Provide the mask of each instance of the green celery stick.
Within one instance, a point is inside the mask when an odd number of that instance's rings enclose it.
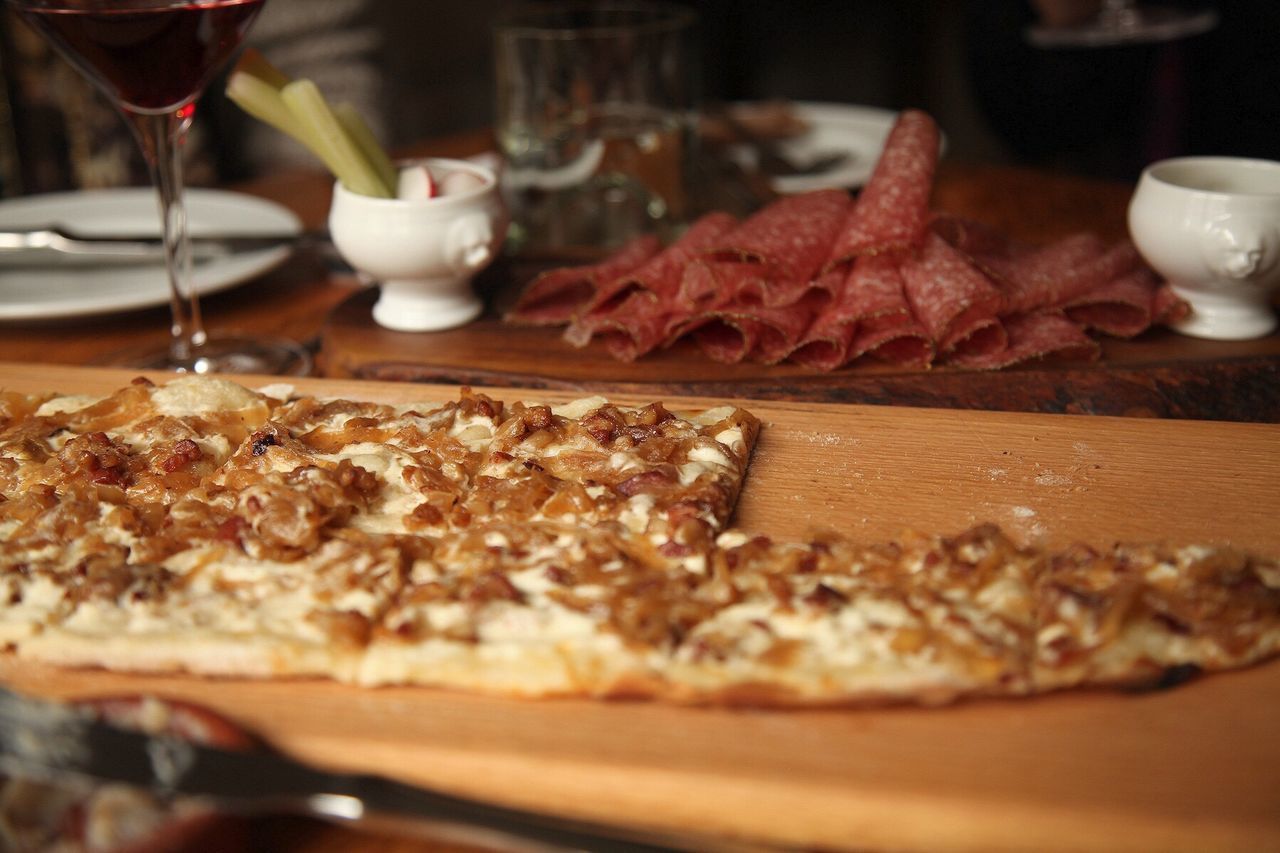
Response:
[[[246,73],[279,90],[291,82],[289,77],[269,62],[261,52],[254,48],[245,48],[232,71],[236,73]]]
[[[368,196],[390,198],[395,196],[394,189],[384,184],[377,172],[356,144],[348,135],[313,81],[303,79],[288,83],[281,91],[282,98],[297,122],[306,132],[307,138],[314,143],[316,150],[325,152],[322,158],[337,178],[352,192]]]
[[[334,107],[334,114],[347,133],[375,170],[383,184],[395,191],[398,184],[398,171],[385,151],[379,143],[371,129],[353,105],[341,102]]]
[[[227,97],[247,113],[305,144],[309,143],[302,128],[286,105],[279,90],[266,81],[246,71],[237,70],[229,77],[226,89]]]

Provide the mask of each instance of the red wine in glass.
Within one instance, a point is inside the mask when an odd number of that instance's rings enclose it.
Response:
[[[192,277],[193,272],[183,195],[181,149],[195,112],[195,102],[213,77],[231,60],[266,0],[6,0],[12,7],[124,113],[149,164],[159,197],[173,320],[170,344],[159,352],[129,352],[116,362],[134,366],[195,372],[276,373],[304,374],[310,370],[310,356],[293,341],[236,337],[211,338],[204,330]]]

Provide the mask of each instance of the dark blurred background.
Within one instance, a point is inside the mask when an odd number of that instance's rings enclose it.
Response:
[[[1221,25],[1207,34],[1165,44],[1049,52],[1029,45],[1023,31],[1037,16],[1029,0],[682,0],[700,13],[701,63],[705,94],[711,100],[791,99],[841,102],[889,108],[920,107],[932,113],[948,135],[948,157],[1022,164],[1131,181],[1150,160],[1185,153],[1237,154],[1280,159],[1280,0],[1224,0],[1214,5]],[[271,0],[251,38],[271,60],[293,75],[313,77],[332,99],[357,102],[391,146],[486,126],[491,122],[492,88],[490,27],[507,0],[471,0],[461,3],[414,0]],[[0,191],[6,194],[145,180],[137,164],[120,165],[133,154],[128,141],[118,143],[122,125],[62,62],[48,56],[6,16],[0,29],[5,101],[0,107]],[[195,148],[206,151],[205,163],[193,166],[192,183],[235,180],[284,165],[310,162],[300,148],[217,101],[217,87],[202,109]]]

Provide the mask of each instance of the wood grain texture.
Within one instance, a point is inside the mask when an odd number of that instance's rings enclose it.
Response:
[[[981,701],[937,709],[907,707],[791,712],[572,701],[529,702],[410,688],[363,690],[320,681],[254,682],[58,671],[3,659],[0,678],[17,688],[52,697],[145,692],[199,702],[227,714],[297,757],[335,768],[374,771],[472,796],[570,815],[680,831],[701,831],[804,848],[970,850],[1280,850],[1280,741],[1273,711],[1280,701],[1280,662],[1200,679],[1176,689],[1152,693],[1076,692],[1021,701]],[[766,423],[737,518],[744,528],[796,536],[813,525],[836,525],[866,539],[890,535],[908,524],[947,532],[987,518],[1005,525],[1018,539],[1054,542],[1135,538],[1229,542],[1280,554],[1280,426],[762,402],[750,404]],[[106,392],[133,373],[0,365],[0,388]],[[457,388],[310,380],[297,383],[300,389],[380,400],[440,400],[455,396]],[[528,391],[493,392],[508,399],[533,397]],[[537,397],[557,401],[571,394],[540,391]],[[672,407],[703,402],[670,400]]]

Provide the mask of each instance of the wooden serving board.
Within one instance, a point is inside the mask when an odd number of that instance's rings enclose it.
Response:
[[[578,350],[561,339],[562,328],[515,327],[500,320],[502,309],[530,275],[501,266],[485,276],[490,310],[479,320],[463,327],[435,333],[400,333],[377,326],[370,313],[378,294],[372,290],[356,293],[334,308],[321,331],[317,361],[326,376],[379,380],[489,384],[584,390],[627,388],[643,394],[694,394],[771,399],[1015,411],[1280,422],[1280,333],[1255,341],[1214,341],[1193,339],[1166,329],[1153,329],[1133,341],[1106,340],[1099,362],[1034,362],[999,371],[964,370],[945,366],[924,369],[865,361],[829,373],[796,365],[722,364],[709,360],[687,340],[631,363],[616,361],[598,341]]]
[[[1280,700],[1280,662],[1203,678],[1162,693],[1076,692],[1019,701],[975,701],[937,709],[907,707],[791,712],[673,707],[649,703],[511,700],[412,688],[364,690],[321,681],[260,682],[61,671],[1,659],[0,678],[18,689],[58,697],[144,692],[201,703],[228,715],[297,757],[329,767],[375,772],[476,797],[579,817],[671,830],[710,833],[801,848],[971,850],[1280,850],[1280,736],[1273,719]],[[1107,543],[1138,538],[1227,543],[1280,555],[1280,426],[751,401],[765,425],[736,521],[749,530],[785,537],[832,525],[869,540],[893,535],[906,525],[946,532],[991,519],[1023,541]],[[18,390],[107,391],[132,377],[132,373],[0,364],[0,387]],[[297,382],[299,389],[391,401],[449,399],[457,388],[314,380]],[[563,400],[564,392],[494,391],[505,399]],[[667,399],[672,409],[701,402]]]

